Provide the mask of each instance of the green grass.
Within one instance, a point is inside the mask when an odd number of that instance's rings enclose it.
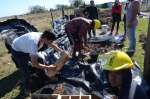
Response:
[[[148,19],[142,18],[140,18],[139,21],[136,31],[136,52],[133,58],[135,60],[136,60],[139,65],[143,68],[144,60],[144,50],[143,50],[140,42],[139,41],[139,36],[142,32],[143,33],[147,35],[148,25]],[[121,31],[124,31],[123,26],[123,22],[121,22],[120,26],[120,30],[119,30],[122,34],[123,32]],[[125,47],[128,47],[128,40],[126,39],[125,43]],[[125,48],[124,50],[126,50]]]
[[[139,43],[139,36],[142,32],[143,33],[147,35],[148,27],[148,19],[140,19],[139,24],[137,27],[136,34],[137,32],[136,38],[137,36],[137,41],[136,45],[137,43],[136,49],[137,47],[136,52],[136,53],[134,57],[137,62],[143,67],[144,63],[144,50],[142,48],[141,43]]]
[[[0,99],[12,99],[17,98],[17,95],[18,97],[20,91],[19,90],[19,86],[16,85],[19,79],[19,76],[17,70],[15,66],[12,62],[10,58],[10,56],[7,52],[7,49],[6,49],[3,41],[0,41]]]
[[[1,57],[5,54],[7,53],[7,49],[5,48],[4,41],[1,41],[0,39],[0,57]]]
[[[7,51],[4,45],[4,42],[0,42],[0,98],[3,99],[20,99],[18,98],[20,91],[19,87],[20,86],[16,85],[20,77],[19,78],[19,74],[15,66],[12,61],[11,62],[10,55],[6,53],[8,52]],[[148,21],[147,19],[140,19],[139,22],[139,24],[137,28],[137,32],[135,33],[137,33],[136,38],[137,36],[137,45],[136,49],[137,49],[135,54],[133,58],[135,60],[143,67],[144,56],[143,54],[144,52],[142,48],[140,43],[138,41],[139,34],[142,32],[147,33]],[[121,21],[119,32],[120,30],[120,33],[123,33],[123,24]],[[128,42],[126,39],[125,46],[126,47],[128,47]]]

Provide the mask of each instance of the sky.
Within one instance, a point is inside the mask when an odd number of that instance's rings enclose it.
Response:
[[[57,4],[63,4],[67,5],[71,4],[69,2],[69,0],[0,0],[0,17],[10,16],[15,15],[19,15],[24,14],[28,12],[29,12],[29,8],[33,6],[38,5],[42,6],[48,9],[53,8],[55,8]],[[99,4],[107,1],[115,1],[113,0],[94,0],[95,4]],[[83,0],[87,3],[88,3],[91,1],[89,0]]]

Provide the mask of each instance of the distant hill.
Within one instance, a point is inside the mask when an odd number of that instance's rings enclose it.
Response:
[[[43,30],[51,28],[51,24],[52,20],[51,17],[51,13],[49,12],[45,12],[43,13],[29,14],[19,15],[17,16],[13,15],[15,16],[4,17],[0,18],[0,22],[5,21],[8,19],[16,18],[16,17],[20,19],[24,19],[29,23],[32,25],[34,25],[38,30],[39,31],[43,31]],[[99,16],[100,20],[103,20],[103,17],[105,21],[107,21],[107,17],[109,17],[111,13],[109,13],[110,11],[110,9],[104,9],[100,8],[99,11]],[[63,17],[62,16],[62,12],[61,10],[57,10],[52,12],[53,16],[54,19],[59,18]],[[69,10],[65,10],[65,14],[67,15],[74,14],[74,10],[72,9],[67,9]]]
[[[107,3],[101,4],[97,4],[96,7],[99,8],[103,8],[103,6],[106,6],[106,8],[111,8],[113,2],[109,2]]]

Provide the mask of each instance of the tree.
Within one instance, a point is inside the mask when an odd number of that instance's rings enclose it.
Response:
[[[79,7],[80,5],[84,5],[85,4],[84,0],[69,0],[70,4],[75,7]]]
[[[66,5],[64,5],[64,9],[67,9],[72,8],[70,6]]]
[[[33,6],[29,8],[30,12],[28,12],[33,14],[34,13],[40,13],[48,11],[46,8],[38,5],[34,6]]]
[[[108,3],[105,3],[101,5],[101,8],[108,8],[108,6],[109,8]]]
[[[67,5],[65,5],[57,4],[56,7],[56,9],[63,9],[61,8],[65,9],[69,9],[71,7]]]
[[[65,5],[57,4],[56,7],[56,9],[62,9],[64,6]]]

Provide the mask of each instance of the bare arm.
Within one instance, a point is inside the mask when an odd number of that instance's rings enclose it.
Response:
[[[47,45],[52,48],[53,48],[57,51],[60,52],[58,51],[62,52],[64,51],[60,48],[54,43],[51,43]]]
[[[55,70],[56,68],[56,66],[54,65],[46,65],[38,63],[37,58],[38,60],[38,56],[36,55],[31,55],[31,60],[32,66],[36,68],[44,70],[42,69],[50,69]]]
[[[62,55],[60,59],[59,58],[59,62],[57,62],[54,64],[52,64],[56,66],[56,71],[58,71],[63,67],[66,62],[67,60],[68,62],[69,57],[68,53],[64,51],[64,50],[60,48],[54,43],[50,43],[49,46],[50,47],[54,48],[55,50],[62,53]]]
[[[55,63],[56,69],[56,71],[62,70],[61,69],[65,64],[68,60],[69,58],[69,57],[68,53],[64,51],[63,53],[62,51],[62,54],[59,60]]]

